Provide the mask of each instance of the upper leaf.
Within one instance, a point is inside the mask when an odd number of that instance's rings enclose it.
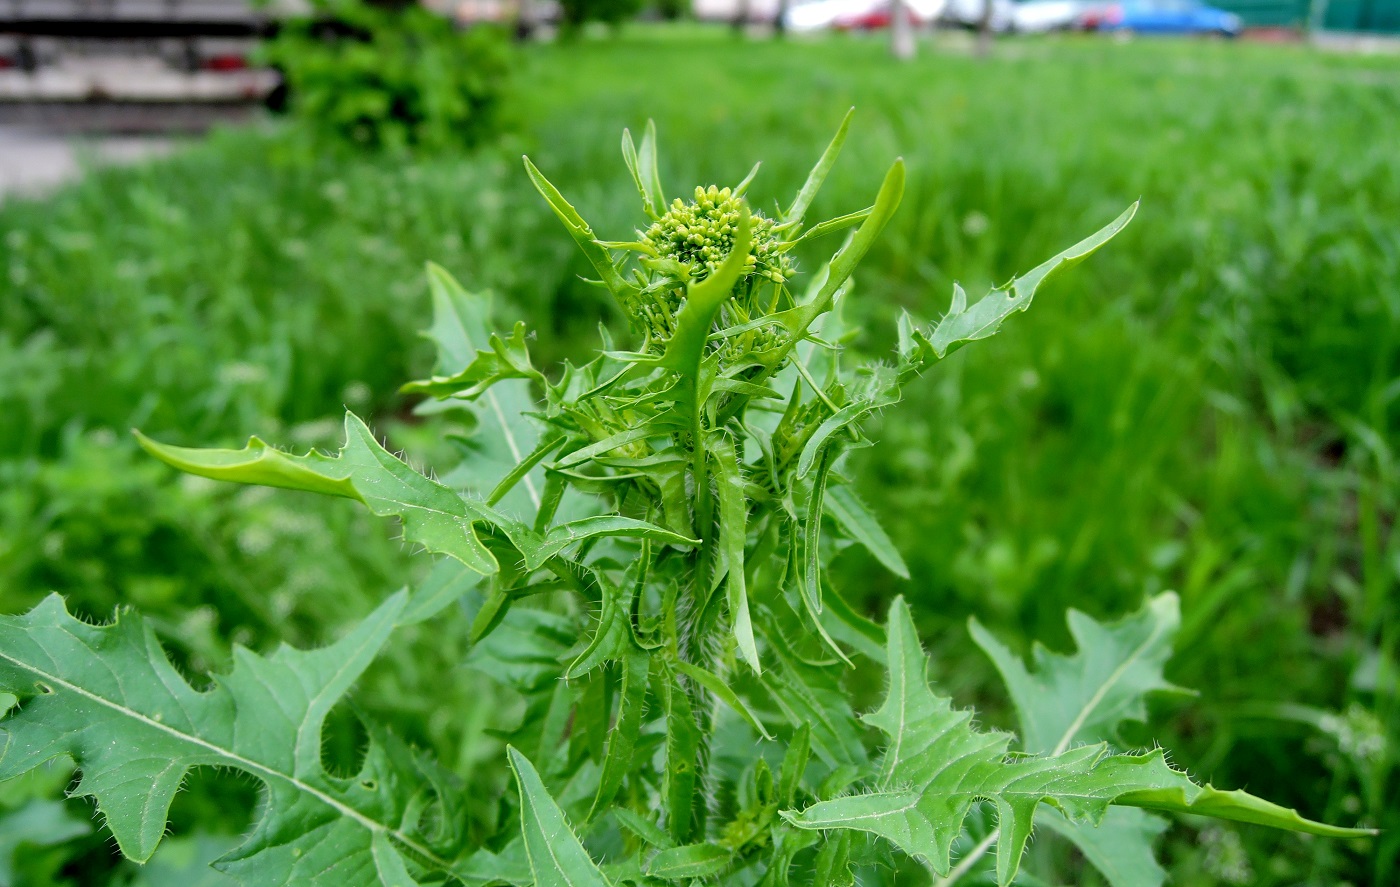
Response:
[[[1002,322],[1012,314],[1028,309],[1039,287],[1058,273],[1073,266],[1091,255],[1115,236],[1130,222],[1139,206],[1135,202],[1110,224],[1007,284],[994,289],[969,307],[965,291],[955,284],[953,301],[947,314],[929,331],[915,330],[906,317],[901,322],[901,360],[904,367],[917,369],[940,360],[969,342],[990,337],[998,331]]]
[[[0,617],[0,687],[24,701],[0,726],[0,780],[22,774],[59,755],[71,755],[83,773],[74,793],[93,797],[125,856],[140,861],[148,860],[164,833],[171,800],[191,767],[212,766],[238,769],[263,781],[269,796],[264,812],[248,841],[219,862],[219,867],[250,884],[401,885],[409,883],[404,852],[430,869],[448,870],[460,839],[455,819],[445,812],[460,809],[461,801],[443,795],[447,780],[415,753],[393,741],[372,740],[361,771],[349,779],[327,774],[321,759],[322,727],[328,713],[377,655],[406,602],[403,592],[390,598],[343,639],[324,649],[305,653],[284,647],[267,658],[236,647],[232,672],[217,677],[208,691],[194,690],[169,663],[148,624],[125,612],[111,625],[93,626],[73,618],[54,595],[24,616]],[[428,834],[418,819],[435,793],[444,812]]]

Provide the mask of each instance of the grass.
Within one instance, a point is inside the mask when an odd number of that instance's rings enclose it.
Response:
[[[529,48],[514,91],[515,132],[499,147],[471,156],[335,158],[263,132],[226,133],[147,168],[99,172],[48,200],[0,206],[6,259],[0,297],[0,608],[18,610],[52,587],[74,594],[89,614],[129,601],[170,618],[167,634],[192,662],[218,661],[230,636],[258,644],[319,638],[405,578],[397,542],[347,506],[183,484],[130,452],[124,430],[133,425],[174,443],[234,443],[252,432],[281,443],[328,444],[343,406],[372,413],[411,454],[439,444],[406,418],[397,383],[426,368],[424,260],[502,295],[502,318],[528,317],[551,360],[581,352],[615,312],[577,278],[585,265],[519,170],[525,150],[605,237],[623,239],[640,220],[616,146],[621,127],[658,121],[665,183],[736,182],[761,158],[755,201],[792,192],[847,106],[859,108],[853,136],[814,213],[826,216],[865,206],[891,156],[906,156],[911,178],[902,210],[862,271],[850,310],[866,331],[859,348],[876,356],[891,346],[897,310],[936,317],[958,279],[973,293],[1039,262],[1141,198],[1143,212],[1126,233],[995,339],[968,350],[907,392],[913,402],[883,423],[879,456],[851,463],[915,573],[902,584],[851,554],[835,581],[868,608],[898,592],[912,597],[947,671],[936,677],[971,702],[990,685],[961,625],[973,611],[1007,637],[1064,647],[1063,608],[1119,614],[1156,589],[1180,589],[1186,622],[1172,677],[1203,696],[1162,705],[1153,728],[1198,775],[1345,822],[1363,817],[1392,829],[1375,843],[1340,845],[1179,826],[1169,847],[1178,883],[1223,879],[1236,850],[1255,883],[1382,883],[1397,864],[1396,584],[1400,579],[1395,452],[1400,384],[1400,94],[1395,60],[1321,56],[1298,47],[1074,40],[1010,42],[984,62],[944,49],[898,67],[872,39],[751,43],[698,31],[685,40],[641,29],[618,41]],[[433,667],[400,665],[401,700],[439,679]]]

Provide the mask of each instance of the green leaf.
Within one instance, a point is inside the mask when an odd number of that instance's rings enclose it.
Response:
[[[651,661],[650,654],[634,648],[627,651],[622,660],[622,689],[617,720],[608,740],[598,787],[588,817],[590,821],[610,804],[631,769],[644,711]]]
[[[913,335],[919,346],[917,358],[906,352],[905,359],[914,358],[914,366],[921,367],[942,359],[969,342],[990,337],[998,331],[1002,322],[1013,313],[1027,310],[1040,286],[1060,272],[1073,266],[1094,253],[1130,223],[1139,205],[1134,203],[1109,225],[1002,287],[998,287],[969,308],[964,291],[956,285],[953,302],[947,314],[927,333],[915,331]]]
[[[719,509],[720,556],[726,583],[726,596],[732,630],[740,655],[755,673],[761,672],[748,601],[745,572],[748,506],[744,489],[744,479],[740,469],[733,440],[721,434],[711,448],[715,458],[715,475]]]
[[[704,739],[696,722],[690,702],[685,690],[671,671],[664,668],[658,676],[658,693],[662,697],[666,719],[666,752],[664,782],[666,822],[670,836],[679,845],[688,840],[693,830],[696,807],[701,749]]]
[[[478,351],[467,367],[451,375],[438,375],[429,379],[407,383],[399,389],[405,393],[423,394],[439,398],[453,397],[465,400],[473,400],[487,393],[494,385],[509,380],[534,380],[543,384],[544,379],[541,373],[533,367],[526,340],[526,328],[524,322],[517,322],[509,339],[503,339],[494,333],[489,336],[489,350]]]
[[[649,217],[656,219],[666,212],[665,197],[660,184],[657,157],[657,142],[654,121],[649,120],[643,133],[642,148],[639,156],[629,130],[623,129],[622,151],[625,162],[642,199],[643,209]]]
[[[536,408],[528,380],[508,379],[495,384],[468,407],[476,414],[481,431],[471,439],[471,456],[444,479],[450,486],[472,488],[481,495],[496,488],[502,475],[521,463],[537,446],[540,432],[526,413]],[[490,342],[490,296],[466,291],[444,268],[429,262],[427,269],[433,304],[433,322],[425,334],[438,345],[437,374],[448,376],[464,371]],[[523,496],[518,502],[507,499],[507,506],[526,516],[539,508],[543,473],[535,469],[523,477]]]
[[[143,448],[162,461],[189,473],[218,480],[305,490],[343,496],[359,500],[378,516],[398,516],[404,521],[404,539],[423,545],[429,551],[450,555],[481,574],[492,574],[499,568],[495,558],[478,537],[473,523],[484,518],[501,526],[506,523],[483,505],[474,505],[452,490],[427,478],[386,451],[360,419],[348,412],[345,421],[346,442],[338,455],[332,458],[315,452],[300,456],[276,452],[254,437],[244,450],[194,449],[163,445],[137,434]]]
[[[806,727],[810,730],[811,750],[829,767],[865,765],[867,759],[859,725],[839,681],[830,670],[813,666],[795,657],[782,638],[768,637],[767,649],[773,652],[778,667],[768,669],[761,677],[762,683],[791,725],[797,728]]]
[[[665,212],[667,203],[660,179],[658,157],[658,140],[654,120],[649,119],[644,130],[639,158],[639,176],[650,194],[652,202],[660,214]]]
[[[161,444],[132,429],[141,447],[160,460],[182,471],[219,480],[312,492],[363,501],[350,478],[350,467],[336,456],[329,456],[312,451],[304,455],[294,455],[275,449],[254,435],[243,450],[187,448]]]
[[[1034,673],[974,619],[969,622],[973,639],[992,659],[1007,686],[1020,720],[1023,750],[1036,754],[1057,753],[1074,745],[1113,739],[1123,720],[1146,720],[1145,695],[1155,691],[1180,691],[1164,679],[1162,669],[1172,653],[1172,643],[1181,620],[1177,595],[1167,592],[1148,601],[1141,611],[1113,624],[1104,625],[1073,609],[1066,616],[1079,652],[1069,656],[1052,653],[1037,644],[1033,652]],[[1074,843],[1114,887],[1162,884],[1166,874],[1156,862],[1151,841],[1167,827],[1164,821],[1132,808],[1112,808],[1098,826],[1048,815],[1045,824]]]
[[[971,712],[954,712],[947,698],[934,696],[927,685],[927,661],[920,647],[908,608],[900,598],[891,608],[887,650],[890,687],[884,706],[864,719],[890,736],[875,791],[819,803],[799,813],[784,812],[789,821],[801,828],[845,828],[870,832],[889,840],[906,853],[926,861],[939,875],[948,873],[950,849],[973,805],[984,800],[993,802],[998,814],[997,878],[1004,886],[1014,878],[1039,804],[1049,801],[1074,821],[1100,822],[1111,803],[1162,809],[1181,809],[1329,834],[1353,834],[1357,832],[1307,823],[1289,812],[1239,793],[1223,793],[1193,785],[1185,775],[1169,768],[1160,749],[1138,756],[1108,754],[1105,745],[1081,746],[1057,755],[1007,758],[1009,736],[974,731]]]
[[[515,777],[520,796],[522,833],[536,887],[610,887],[610,883],[584,849],[555,801],[548,792],[532,764],[518,751],[512,747],[508,749],[509,764]]]
[[[1282,807],[1239,790],[1222,791],[1210,785],[1202,787],[1187,783],[1175,783],[1135,790],[1121,796],[1116,803],[1167,812],[1187,813],[1234,821],[1250,823],[1326,837],[1341,838],[1367,837],[1379,834],[1379,829],[1340,827],[1305,819],[1295,810]]]
[[[523,160],[528,175],[538,191],[547,201],[568,232],[596,270],[607,289],[624,303],[637,288],[623,280],[607,249],[597,242],[593,231],[574,208],[531,162],[526,156]],[[643,146],[644,156],[646,151],[646,141]]]
[[[194,690],[168,662],[148,623],[124,613],[110,626],[92,626],[72,618],[55,595],[24,616],[0,617],[0,687],[21,696],[25,703],[0,724],[0,780],[22,774],[60,755],[71,756],[83,774],[73,794],[93,797],[124,856],[141,862],[150,858],[165,831],[170,803],[190,768],[210,766],[240,770],[261,780],[268,790],[264,811],[248,840],[218,862],[218,868],[247,883],[292,883],[312,885],[407,885],[403,849],[434,870],[448,871],[462,839],[448,817],[429,835],[408,812],[422,803],[422,791],[445,783],[427,762],[403,748],[372,736],[361,771],[350,779],[328,775],[321,762],[322,726],[328,713],[375,657],[402,613],[407,596],[397,593],[335,645],[308,653],[283,647],[267,659],[235,647],[233,670],[202,692]],[[442,798],[445,810],[461,808],[457,799]]]
[[[382,448],[366,425],[352,414],[346,414],[346,443],[336,458],[314,453],[301,456],[280,453],[275,461],[266,458],[267,449],[256,439],[243,451],[190,449],[163,445],[141,437],[142,446],[158,458],[184,471],[220,480],[320,491],[324,480],[330,477],[378,516],[399,516],[404,522],[404,539],[420,544],[428,551],[450,555],[480,574],[494,574],[500,566],[477,534],[476,525],[481,522],[504,535],[519,551],[525,568],[535,570],[573,545],[591,538],[624,536],[687,546],[700,542],[638,519],[606,515],[586,518],[551,527],[542,537],[520,522],[422,475]]]
[[[1084,856],[1104,877],[1111,887],[1162,887],[1168,875],[1156,861],[1153,851],[1153,843],[1168,826],[1167,820],[1135,808],[1116,806],[1110,808],[1098,824],[1077,823],[1054,813],[1048,813],[1040,819],[1040,823],[1074,843]]]
[[[479,586],[482,580],[481,574],[466,568],[456,560],[443,560],[436,564],[421,584],[413,590],[410,598],[399,619],[399,625],[410,625],[426,621],[473,591]]]
[[[822,154],[788,210],[782,214],[782,222],[801,222],[806,212],[835,163],[846,138],[855,111],[852,107],[844,117],[835,135]]]
[[[698,683],[745,720],[764,740],[773,740],[772,736],[750,708],[722,678],[696,665],[679,660],[675,666],[680,672]]]
[[[667,880],[686,880],[698,878],[708,878],[718,874],[728,867],[734,857],[733,851],[719,844],[704,843],[681,846],[662,850],[655,854],[645,867],[646,875]]]
[[[829,484],[823,502],[826,513],[830,515],[847,537],[863,546],[884,566],[897,576],[906,579],[910,578],[909,570],[891,539],[865,504],[849,485],[843,483],[833,486]]]
[[[1154,691],[1181,691],[1163,678],[1162,669],[1171,655],[1173,639],[1180,623],[1179,602],[1175,593],[1164,593],[1150,600],[1142,610],[1114,624],[1102,624],[1072,608],[1066,616],[1079,652],[1073,655],[1054,654],[1037,644],[1033,652],[1034,672],[1028,671],[1022,661],[972,618],[969,626],[973,639],[993,661],[1006,684],[1019,717],[1023,751],[1039,754],[1056,754],[1078,744],[1114,739],[1118,724],[1125,720],[1146,721],[1145,696]]]

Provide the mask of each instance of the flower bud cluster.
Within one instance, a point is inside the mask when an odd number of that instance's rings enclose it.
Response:
[[[675,317],[685,299],[685,284],[704,280],[716,271],[731,252],[744,209],[742,198],[729,188],[696,187],[691,203],[676,199],[668,211],[641,235],[655,258],[684,266],[680,278],[665,274],[640,291],[624,306],[650,335],[655,347],[668,340],[674,331]],[[773,220],[755,211],[750,215],[751,243],[746,272],[739,278],[727,303],[720,309],[720,324],[739,324],[769,313],[776,302],[774,288],[783,288],[796,270]],[[786,339],[786,329],[762,327],[725,342],[721,349],[725,363],[781,345]]]
[[[701,280],[713,273],[725,259],[732,248],[743,209],[742,199],[727,188],[720,189],[713,185],[708,188],[696,187],[693,202],[686,204],[677,197],[668,211],[647,230],[643,241],[655,250],[658,257],[669,258],[689,266],[692,280]],[[753,278],[762,278],[783,285],[795,270],[789,254],[780,250],[781,240],[774,230],[776,222],[755,211],[751,216],[752,245],[747,272],[737,288],[747,286]]]

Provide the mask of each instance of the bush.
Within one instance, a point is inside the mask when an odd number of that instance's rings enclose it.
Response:
[[[307,123],[314,133],[361,146],[390,149],[418,146],[434,149],[479,144],[497,130],[499,105],[508,66],[506,40],[499,30],[482,26],[460,31],[450,21],[415,4],[393,7],[354,0],[316,0],[312,16],[290,21],[265,48],[265,59],[283,72],[293,114]]]

